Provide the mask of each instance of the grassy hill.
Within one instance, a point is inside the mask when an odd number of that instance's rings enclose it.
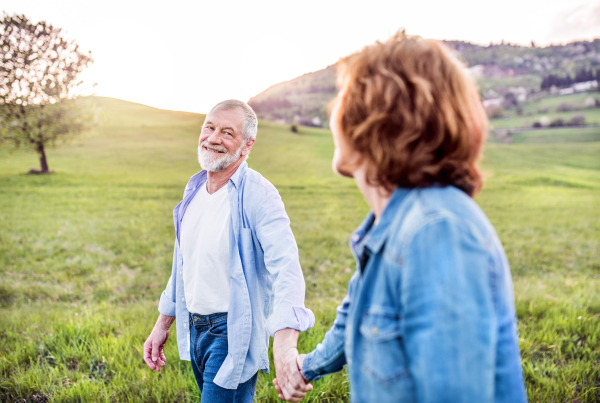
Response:
[[[554,45],[543,47],[527,47],[505,43],[483,46],[461,41],[445,41],[470,68],[478,81],[482,98],[487,99],[507,97],[521,92],[528,95],[528,100],[539,101],[540,97],[547,95],[547,91],[540,92],[540,86],[545,76],[552,75],[562,77],[568,74],[574,79],[580,71],[587,69],[595,77],[600,77],[599,59],[600,55],[600,38],[592,41],[578,41],[563,45]],[[251,99],[249,103],[256,111],[259,118],[282,123],[299,123],[307,125],[327,127],[327,104],[336,94],[335,66],[330,66],[325,69],[304,75],[289,81],[274,85]],[[529,102],[521,101],[521,107],[527,108]],[[517,105],[511,104],[509,108],[515,110]]]
[[[199,397],[189,363],[179,361],[173,333],[167,347],[168,366],[159,374],[150,372],[142,361],[141,348],[156,319],[158,299],[170,274],[173,242],[172,208],[179,202],[188,178],[200,169],[196,160],[197,138],[204,115],[160,110],[115,99],[95,98],[103,108],[106,123],[97,135],[48,153],[50,166],[56,173],[47,177],[24,174],[38,162],[34,154],[0,152],[0,401],[54,402],[188,402]],[[493,223],[505,247],[513,272],[521,349],[529,399],[533,402],[600,402],[600,184],[600,142],[579,143],[572,137],[562,144],[486,144],[484,167],[489,176],[483,191],[476,199]],[[307,286],[306,305],[316,312],[316,327],[301,335],[299,349],[305,353],[314,347],[330,327],[355,265],[346,243],[350,234],[369,210],[352,181],[334,175],[330,169],[333,146],[328,130],[303,128],[295,135],[285,126],[261,120],[256,144],[247,162],[279,188],[298,243]],[[307,401],[348,401],[348,384],[345,372],[317,381]],[[257,401],[277,401],[271,382],[275,370],[259,375]]]
[[[255,97],[250,99],[249,103],[261,119],[282,123],[300,123],[306,126],[324,126],[328,119],[326,107],[328,103],[336,93],[336,85],[335,66],[330,66],[325,69],[315,72],[305,74],[292,80],[274,85]]]

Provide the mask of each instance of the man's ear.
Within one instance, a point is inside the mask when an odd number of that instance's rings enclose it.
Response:
[[[246,143],[246,144],[242,150],[241,154],[244,156],[248,155],[252,148],[255,141],[255,139],[254,138],[250,138]]]

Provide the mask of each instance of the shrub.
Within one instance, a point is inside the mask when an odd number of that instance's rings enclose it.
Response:
[[[523,109],[521,105],[517,105],[516,110],[517,115],[521,116],[523,113]]]
[[[291,132],[296,133],[298,133],[298,128],[296,124],[292,124],[290,127]]]
[[[557,118],[550,123],[550,127],[560,127],[564,126],[564,122],[561,118]]]
[[[490,106],[486,108],[486,112],[488,116],[489,119],[502,118],[504,117],[504,110],[502,107]]]
[[[540,122],[538,121],[537,121],[533,123],[532,127],[537,128],[541,128],[542,126]]]
[[[578,109],[576,107],[570,104],[566,103],[560,103],[556,110],[558,112],[565,112]]]
[[[569,123],[574,126],[580,126],[585,124],[585,115],[581,114],[576,114],[572,116],[571,117]]]

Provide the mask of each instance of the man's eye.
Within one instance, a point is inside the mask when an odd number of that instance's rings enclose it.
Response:
[[[231,132],[227,132],[227,131],[224,133],[230,136],[232,136],[232,133]]]

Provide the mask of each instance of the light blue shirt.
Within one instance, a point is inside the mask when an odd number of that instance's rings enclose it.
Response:
[[[350,247],[358,263],[356,272],[350,281],[347,295],[338,309],[336,320],[322,342],[304,360],[302,372],[307,379],[315,380],[348,366],[352,402],[469,403],[523,403],[527,402],[520,359],[511,274],[503,248],[492,226],[483,212],[469,196],[452,186],[434,187],[419,189],[396,189],[376,225],[372,212],[351,237]]]
[[[257,172],[247,167],[244,161],[227,183],[231,215],[230,227],[230,297],[228,316],[228,355],[214,379],[215,384],[231,390],[251,378],[258,370],[269,371],[268,345],[269,335],[273,336],[278,330],[289,328],[304,331],[312,327],[315,319],[313,313],[304,306],[305,284],[299,261],[298,250],[283,203],[276,188]],[[176,317],[177,343],[181,360],[190,360],[190,342],[189,313],[186,307],[183,283],[183,258],[179,247],[181,223],[187,207],[196,193],[207,181],[207,171],[202,171],[192,177],[185,188],[183,199],[173,210],[176,235],[171,277],[160,299],[158,310],[164,315]]]

